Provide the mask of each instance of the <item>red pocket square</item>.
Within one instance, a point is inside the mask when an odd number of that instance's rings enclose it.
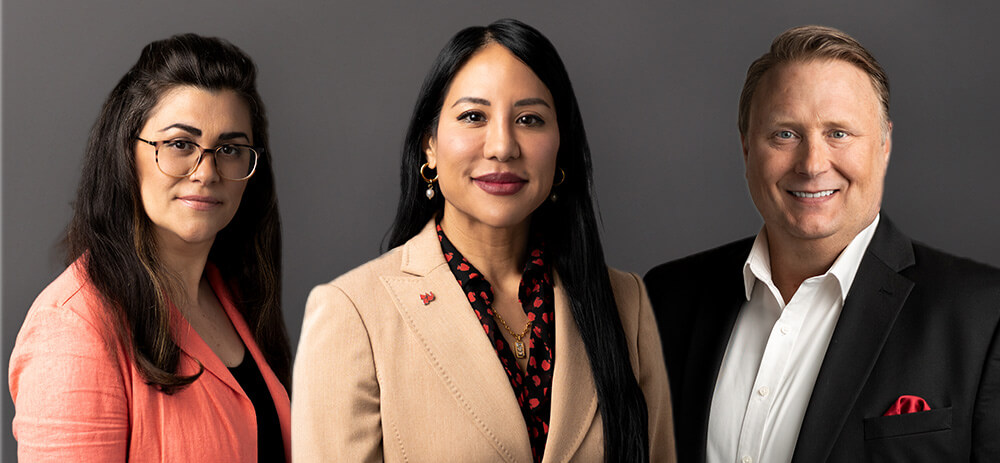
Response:
[[[931,409],[924,399],[918,396],[904,395],[898,398],[882,416],[888,416],[927,411]]]

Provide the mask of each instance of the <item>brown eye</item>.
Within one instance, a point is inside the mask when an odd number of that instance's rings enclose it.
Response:
[[[165,147],[177,150],[184,151],[189,150],[193,148],[193,143],[183,140],[170,140],[165,143]]]
[[[457,119],[460,121],[463,121],[476,123],[485,121],[485,116],[481,113],[477,111],[466,111],[459,115]]]
[[[535,115],[523,115],[517,118],[517,123],[524,125],[531,126],[539,126],[544,124],[544,121],[539,117]]]

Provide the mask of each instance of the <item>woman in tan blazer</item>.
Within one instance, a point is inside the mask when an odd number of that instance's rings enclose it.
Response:
[[[423,85],[403,148],[401,199],[386,254],[314,290],[309,297],[293,377],[293,451],[296,461],[461,461],[465,462],[674,461],[674,449],[669,394],[659,337],[644,286],[638,276],[608,269],[604,260],[591,198],[590,156],[577,104],[565,68],[551,43],[536,30],[515,20],[501,20],[487,26],[467,28],[452,38],[439,55]]]

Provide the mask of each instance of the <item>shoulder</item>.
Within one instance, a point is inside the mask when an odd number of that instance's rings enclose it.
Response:
[[[639,319],[644,316],[643,312],[650,311],[647,293],[641,278],[635,273],[623,271],[609,267],[609,275],[613,294],[622,323],[627,333],[633,333],[638,330]],[[629,336],[634,339],[634,334]]]
[[[68,268],[41,293],[31,306],[18,333],[9,363],[9,376],[12,393],[15,397],[40,383],[48,385],[41,389],[53,393],[58,387],[84,380],[119,385],[121,376],[112,372],[125,367],[123,363],[124,350],[108,318],[110,313],[99,294],[86,277],[82,266],[78,260]]]
[[[401,269],[405,253],[403,247],[397,247],[372,260],[349,271],[326,283],[314,287],[307,298],[305,314],[303,321],[303,330],[310,325],[321,325],[329,323],[331,317],[344,318],[342,317],[366,319],[373,316],[386,313],[383,309],[391,300],[383,279],[409,275]]]
[[[915,265],[905,273],[922,278],[931,277],[940,282],[977,286],[989,286],[1000,287],[1000,269],[995,267],[966,258],[953,255],[915,241],[913,245]]]
[[[108,333],[107,317],[108,311],[102,298],[87,276],[82,260],[77,260],[69,266],[38,295],[27,313],[18,338],[31,333],[36,329],[51,333],[61,326],[71,325],[87,332],[100,334],[103,339]]]
[[[650,288],[651,293],[661,286],[669,286],[681,288],[706,281],[716,281],[721,275],[730,274],[740,277],[742,270],[742,265],[745,261],[756,238],[752,236],[747,238],[659,265],[650,270],[644,277],[645,282]]]
[[[402,247],[397,247],[372,260],[361,265],[337,277],[333,280],[315,287],[313,293],[323,294],[340,293],[349,296],[358,296],[371,293],[375,289],[381,286],[380,278],[387,276],[402,275],[403,273],[400,269],[402,261]]]
[[[996,310],[1000,309],[1000,269],[995,267],[966,258],[953,255],[914,241],[913,245],[914,265],[903,270],[901,274],[915,283],[914,289],[925,299],[940,300],[953,306],[960,301],[965,302],[961,306],[983,306]]]
[[[638,301],[641,296],[643,296],[644,286],[641,280],[637,274],[632,272],[627,272],[617,269],[609,267],[609,276],[611,283],[612,289],[615,295],[616,299],[630,301]]]

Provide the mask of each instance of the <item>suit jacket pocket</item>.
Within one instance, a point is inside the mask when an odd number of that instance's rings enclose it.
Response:
[[[948,407],[921,412],[899,415],[868,418],[864,420],[864,454],[866,463],[900,462],[915,463],[935,463],[956,461],[956,446],[951,428],[952,422],[952,408]]]
[[[952,421],[952,407],[947,407],[920,412],[889,416],[872,417],[864,419],[864,432],[865,440],[878,439],[903,436],[937,431],[950,430]]]

